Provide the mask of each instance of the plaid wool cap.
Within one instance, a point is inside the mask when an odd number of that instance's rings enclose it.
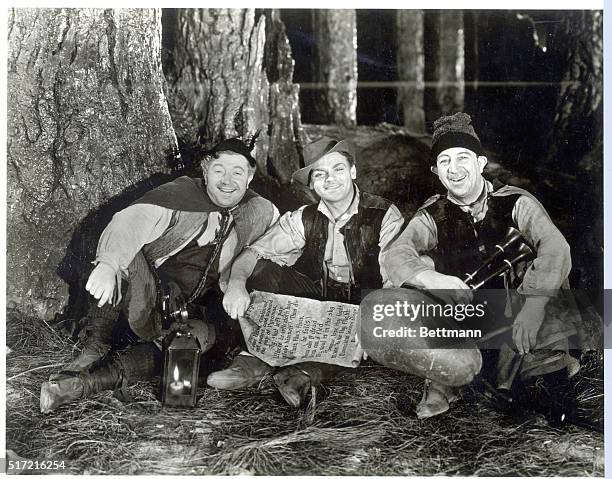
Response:
[[[432,138],[431,159],[435,163],[438,155],[443,151],[449,148],[458,147],[464,147],[474,152],[479,156],[485,155],[484,150],[476,133],[471,123],[471,118],[469,114],[463,112],[459,112],[449,116],[442,116],[434,122],[434,130]]]

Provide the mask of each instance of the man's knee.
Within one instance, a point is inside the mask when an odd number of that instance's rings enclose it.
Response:
[[[310,278],[291,267],[283,266],[266,259],[259,259],[251,276],[247,281],[246,286],[248,291],[256,290],[280,294],[320,299],[321,295],[320,287]]]
[[[431,377],[444,385],[456,387],[469,384],[480,371],[482,364],[482,356],[478,349],[475,348],[471,349],[439,350],[439,362],[436,368],[436,377]]]
[[[482,365],[482,360],[480,352],[477,348],[459,349],[420,349],[402,350],[395,348],[389,348],[385,350],[368,350],[367,353],[376,361],[383,365],[421,377],[433,380],[447,386],[460,386],[469,384],[480,370]]]

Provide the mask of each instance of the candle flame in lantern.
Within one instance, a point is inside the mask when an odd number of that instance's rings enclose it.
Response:
[[[174,371],[173,374],[174,381],[178,381],[179,379],[179,372],[178,365],[175,365]]]

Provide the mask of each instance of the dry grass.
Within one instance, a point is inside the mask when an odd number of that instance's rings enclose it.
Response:
[[[294,410],[284,404],[268,380],[257,389],[231,392],[201,388],[199,405],[194,410],[165,410],[156,399],[157,383],[141,383],[130,386],[133,403],[120,403],[109,391],[42,416],[38,409],[40,384],[58,367],[47,367],[66,362],[71,355],[72,343],[42,323],[9,315],[7,330],[8,345],[12,350],[7,360],[7,447],[27,459],[65,460],[66,470],[57,472],[81,474],[186,474],[345,475],[486,475],[566,476],[603,475],[603,434],[575,427],[560,432],[550,428],[541,416],[529,415],[520,420],[497,414],[475,391],[469,391],[442,417],[419,422],[412,412],[421,395],[421,380],[375,366],[361,368],[358,373],[342,376],[320,392],[306,408]],[[600,364],[596,359],[578,381],[580,400],[598,418],[603,417],[603,384]]]

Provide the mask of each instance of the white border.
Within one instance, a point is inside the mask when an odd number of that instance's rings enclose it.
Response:
[[[0,202],[3,206],[0,212],[0,318],[4,324],[0,326],[0,343],[3,347],[0,351],[0,457],[5,457],[6,445],[6,348],[6,229],[7,135],[7,8],[12,7],[71,8],[83,7],[92,8],[124,7],[171,8],[234,8],[253,7],[254,3],[241,0],[210,1],[204,4],[200,1],[186,0],[173,4],[167,1],[155,1],[129,0],[119,1],[47,0],[25,1],[8,0],[4,7],[0,7],[0,37],[2,41],[0,48],[0,110],[2,114],[2,125],[0,129],[0,150],[3,160],[0,164],[0,177],[2,181],[0,188]],[[374,8],[378,9],[399,8],[423,9],[444,8],[479,9],[510,9],[517,10],[540,9],[564,10],[569,9],[603,9],[605,4],[609,9],[611,0],[497,0],[488,2],[481,0],[465,0],[452,2],[436,0],[413,0],[409,2],[393,0],[355,0],[349,4],[346,0],[316,0],[299,7],[306,8]],[[612,199],[612,167],[606,154],[612,138],[612,133],[605,128],[610,111],[609,93],[612,83],[610,76],[610,62],[607,53],[611,37],[609,15],[604,14],[604,130],[604,252],[611,246],[612,233],[609,227],[612,220],[611,207],[607,206]],[[605,437],[610,437],[611,429],[612,397],[606,386],[605,397]],[[295,6],[292,2],[277,0],[266,0],[255,3],[258,8],[285,8]],[[612,289],[612,269],[609,257],[604,257],[604,288]],[[605,473],[606,477],[612,477],[612,448],[605,447],[606,464]],[[605,370],[605,386],[612,384],[612,372],[608,366]],[[612,364],[612,351],[605,350],[605,364]],[[606,315],[612,314],[612,311],[606,311]]]

